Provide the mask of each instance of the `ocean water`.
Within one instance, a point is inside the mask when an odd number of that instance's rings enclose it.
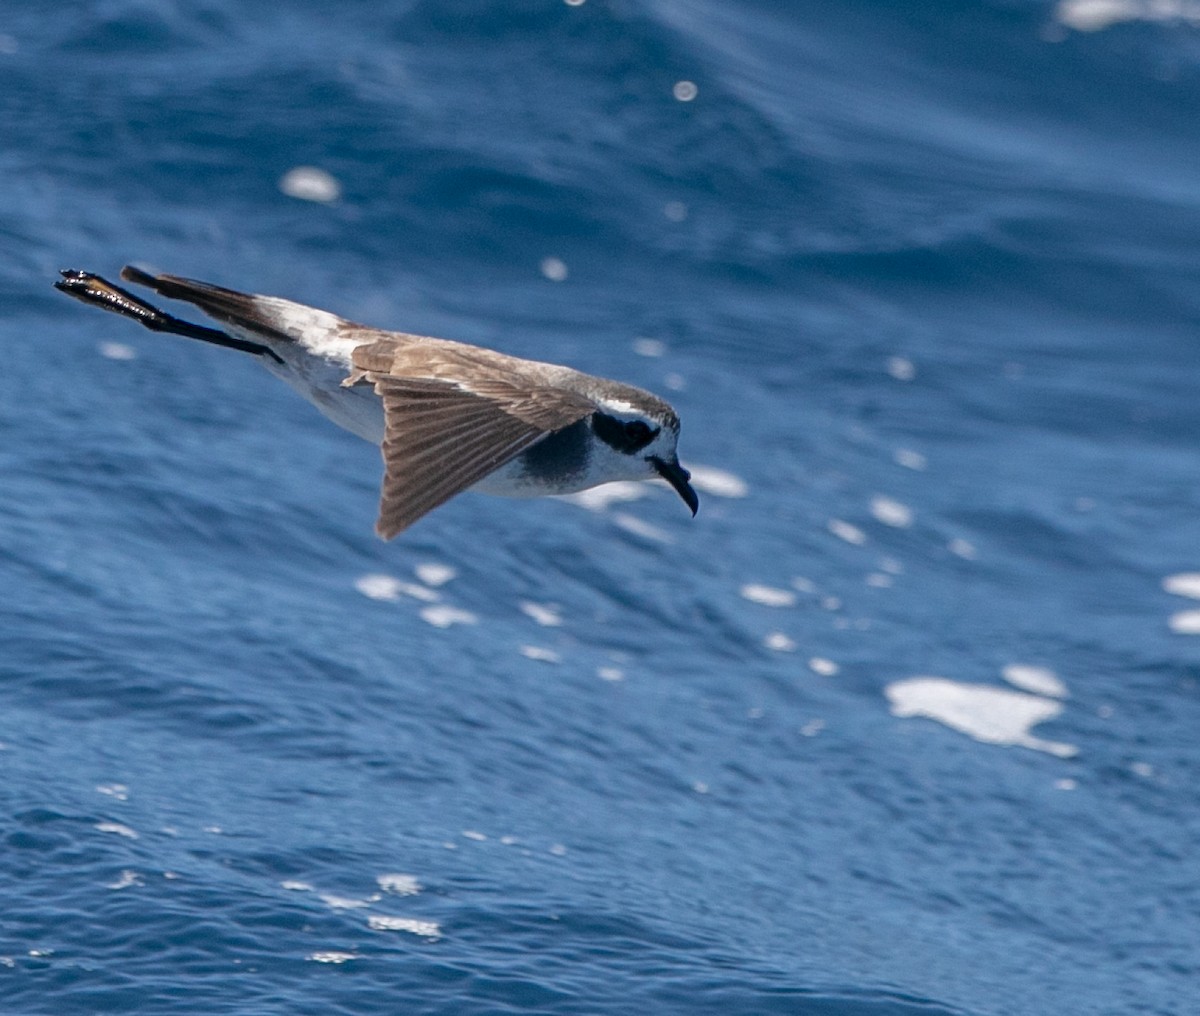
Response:
[[[0,1011],[6,1014],[792,1014],[882,1016],[1195,1013],[1200,995],[1200,273],[1200,4],[1120,0],[777,4],[753,0],[401,0],[359,5],[83,0],[7,5],[0,18]],[[695,521],[665,487],[619,485],[567,500],[456,499],[389,545],[374,538],[379,453],[336,429],[247,356],[149,332],[66,299],[50,287],[60,267],[114,274],[127,262],[314,304],[372,324],[457,338],[645,385],[674,401],[703,503]]]

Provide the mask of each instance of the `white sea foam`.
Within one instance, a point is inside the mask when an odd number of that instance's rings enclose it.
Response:
[[[797,644],[794,639],[782,632],[775,631],[770,633],[764,637],[763,643],[766,648],[779,652],[794,652],[797,648]]]
[[[561,662],[561,656],[553,650],[543,647],[531,645],[523,645],[519,647],[519,652],[525,657],[532,660],[549,663],[557,663]]]
[[[689,467],[692,485],[700,492],[719,497],[736,499],[746,497],[749,491],[748,484],[740,477],[731,472],[716,467],[701,465],[694,465]]]
[[[639,337],[634,340],[633,345],[634,352],[642,356],[652,358],[661,358],[666,354],[667,350],[666,344],[662,341],[657,339],[644,337]]]
[[[840,670],[839,666],[834,661],[821,657],[813,657],[808,662],[808,667],[815,673],[822,676],[836,676]]]
[[[441,604],[434,604],[421,609],[419,615],[423,621],[435,627],[445,629],[457,624],[475,624],[478,620],[477,616],[469,611],[449,605]]]
[[[887,362],[887,371],[890,376],[899,381],[912,381],[916,376],[917,372],[916,367],[912,361],[900,356],[891,356]]]
[[[365,908],[370,906],[370,901],[363,899],[348,897],[344,897],[333,894],[324,893],[319,895],[320,900],[332,909],[339,910],[360,909]]]
[[[568,268],[565,262],[556,257],[546,257],[540,263],[540,270],[543,276],[550,281],[559,282],[565,281],[569,274]]]
[[[391,576],[376,574],[367,574],[356,579],[354,585],[357,591],[369,598],[381,601],[393,601],[400,599],[402,582]]]
[[[1057,717],[1064,708],[1059,701],[998,687],[964,683],[938,677],[919,676],[889,684],[885,690],[893,714],[899,717],[925,717],[942,723],[983,743],[1007,746],[1023,746],[1065,758],[1074,756],[1078,750],[1074,745],[1041,739],[1032,735],[1031,728],[1037,724]]]
[[[893,460],[900,466],[916,471],[924,471],[927,467],[927,460],[924,455],[916,451],[905,448],[900,448],[895,451],[893,455]]]
[[[797,599],[795,593],[789,590],[760,584],[751,583],[743,585],[740,590],[740,595],[746,600],[762,605],[774,607],[790,607],[795,605]]]
[[[649,489],[645,483],[636,481],[616,481],[575,493],[557,496],[561,499],[593,511],[602,511],[613,505],[635,501],[647,496]]]
[[[341,964],[358,958],[357,954],[330,950],[313,952],[306,957],[308,961],[331,964]]]
[[[640,538],[665,544],[672,544],[676,541],[670,534],[663,529],[643,519],[628,513],[621,512],[614,514],[613,521],[621,529]]]
[[[422,885],[416,877],[409,874],[399,873],[388,873],[377,876],[376,881],[380,888],[386,892],[403,896],[418,895],[422,890]]]
[[[434,587],[439,587],[454,579],[458,574],[455,568],[447,564],[435,562],[426,562],[417,565],[414,570],[418,579],[427,586]]]
[[[674,97],[679,101],[684,102],[689,102],[694,100],[698,94],[698,89],[694,82],[687,80],[681,80],[676,82],[672,89]]]
[[[1177,634],[1194,635],[1200,635],[1200,610],[1189,610],[1176,613],[1171,616],[1168,623],[1171,631]]]
[[[99,344],[99,352],[105,358],[116,361],[130,361],[136,359],[137,355],[135,348],[124,343],[110,341],[106,341]]]
[[[954,538],[948,543],[947,548],[951,553],[966,560],[975,560],[977,557],[977,550],[975,546],[965,539],[959,538]]]
[[[517,606],[524,614],[539,625],[549,627],[561,626],[563,622],[557,606],[549,604],[544,604],[531,601],[520,601]]]
[[[1200,26],[1200,3],[1195,0],[1061,0],[1055,10],[1055,18],[1060,24],[1081,32],[1097,32],[1126,21],[1177,22]]]
[[[301,200],[322,203],[330,203],[336,201],[341,195],[341,184],[332,174],[320,168],[309,166],[298,166],[288,171],[279,181],[279,188],[285,195]]]
[[[1069,695],[1065,683],[1050,669],[1046,667],[1015,663],[1006,665],[1002,670],[1002,676],[1008,683],[1027,692],[1053,698],[1065,698]]]
[[[380,574],[370,574],[359,577],[354,583],[356,590],[366,597],[376,600],[393,602],[398,600],[403,596],[429,603],[438,602],[441,597],[437,592],[424,586],[400,580],[391,576]]]
[[[853,545],[864,545],[867,541],[867,536],[863,530],[849,522],[834,518],[827,523],[827,528],[830,533],[842,540]]]
[[[1189,573],[1181,573],[1165,577],[1162,581],[1162,588],[1167,592],[1175,595],[1197,599],[1200,599],[1200,573],[1193,572]]]
[[[136,871],[130,870],[123,870],[117,880],[104,886],[112,890],[119,890],[134,886],[140,886],[145,884]]]
[[[108,821],[103,821],[95,824],[94,828],[98,831],[112,833],[130,839],[138,839],[139,835],[136,831],[128,826],[121,823]]]
[[[384,931],[400,931],[426,938],[435,939],[441,936],[440,926],[436,922],[432,921],[385,915],[369,915],[368,920],[368,926],[371,930]]]
[[[914,514],[911,508],[892,498],[878,494],[870,502],[870,512],[876,520],[886,525],[897,528],[908,528],[913,524]]]

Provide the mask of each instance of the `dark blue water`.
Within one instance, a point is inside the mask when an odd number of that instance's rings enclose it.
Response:
[[[99,0],[10,5],[0,22],[0,1004],[4,1014],[788,1013],[848,1016],[1195,1012],[1200,971],[1200,603],[1200,448],[1200,34],[1188,5],[1110,4],[1107,22],[1085,3],[779,4],[714,0],[189,4]],[[308,302],[372,324],[459,338],[635,382],[669,396],[683,417],[682,454],[703,488],[696,521],[665,488],[619,488],[605,501],[518,503],[466,494],[387,546],[374,538],[379,453],[329,423],[246,356],[144,331],[66,300],[49,285],[63,266],[114,274],[127,262]],[[296,167],[316,167],[319,201],[293,196]]]

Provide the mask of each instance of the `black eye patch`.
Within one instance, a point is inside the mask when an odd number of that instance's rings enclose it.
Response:
[[[642,420],[623,421],[604,413],[596,412],[591,417],[593,430],[597,436],[616,451],[626,454],[632,454],[646,447],[658,435],[660,428],[650,426]]]

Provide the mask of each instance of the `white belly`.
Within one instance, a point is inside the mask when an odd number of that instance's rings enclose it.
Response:
[[[384,434],[384,415],[383,406],[372,385],[366,384],[344,387],[341,382],[350,374],[353,343],[346,343],[344,349],[324,349],[320,355],[303,352],[296,343],[278,350],[287,360],[281,364],[263,357],[264,363],[268,370],[298,392],[337,425],[376,445],[381,444]]]

